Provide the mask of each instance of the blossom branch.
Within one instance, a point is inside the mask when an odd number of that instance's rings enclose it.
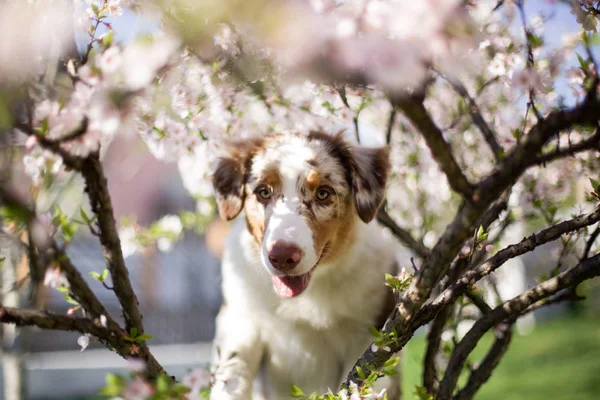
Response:
[[[474,124],[477,126],[491,150],[496,161],[499,162],[504,153],[504,149],[498,142],[494,133],[482,115],[479,107],[464,85],[458,80],[454,78],[450,79],[444,78],[449,82],[452,87],[468,104],[468,111]]]
[[[122,338],[130,331],[124,332],[120,326],[110,315],[104,306],[98,299],[79,271],[72,263],[70,259],[63,249],[59,247],[55,240],[50,237],[39,238],[28,246],[37,247],[38,255],[46,260],[53,260],[65,275],[69,284],[69,290],[72,295],[87,313],[99,320],[106,318],[106,329],[103,335],[96,335],[100,341],[108,347],[113,349],[123,357],[136,357],[142,359],[146,365],[146,373],[150,379],[157,376],[165,370],[154,357],[145,343],[141,343],[134,347]],[[5,187],[0,184],[0,202],[20,210],[20,214],[29,227],[39,223],[33,210],[28,206],[26,201],[18,197]],[[39,320],[41,325],[35,325],[47,329],[60,329],[49,327],[45,319]],[[55,315],[46,313],[47,319]],[[31,238],[37,238],[33,234]],[[114,332],[119,332],[118,336]]]
[[[445,140],[441,131],[437,126],[425,108],[422,101],[410,98],[393,101],[398,107],[409,119],[414,124],[425,139],[434,159],[447,177],[450,187],[456,192],[468,199],[470,199],[473,193],[473,186],[468,181],[455,159],[449,144]]]
[[[517,297],[505,302],[477,321],[470,330],[456,346],[450,360],[444,377],[440,383],[437,399],[442,400],[450,399],[457,382],[459,374],[468,356],[481,338],[489,329],[507,319],[519,317],[526,310],[536,303],[563,290],[576,285],[583,281],[600,275],[600,255],[596,255],[582,262],[575,267],[533,287]]]
[[[416,330],[430,321],[443,309],[467,291],[472,285],[498,268],[510,259],[516,257],[548,242],[555,240],[564,234],[593,224],[600,221],[600,207],[590,213],[561,223],[546,229],[514,245],[507,247],[478,267],[465,273],[460,279],[446,289],[434,300],[415,311],[407,318],[403,318],[399,307],[394,310],[384,327],[385,332],[395,328],[398,334],[398,340],[390,346],[392,352],[374,352],[369,347],[357,362],[354,369],[348,375],[346,383],[352,381],[360,383],[361,379],[356,370],[356,366],[360,366],[364,372],[379,368],[395,352],[400,351],[412,336]]]
[[[574,155],[578,153],[590,150],[595,150],[600,152],[600,130],[597,130],[594,135],[587,139],[580,141],[580,142],[570,146],[568,148],[555,151],[545,154],[539,156],[536,160],[536,164],[544,164],[555,160],[561,158]]]
[[[0,304],[0,323],[16,324],[18,326],[35,326],[43,329],[67,331],[74,331],[95,336],[99,338],[107,338],[111,336],[117,337],[120,336],[120,331],[115,331],[103,326],[99,320],[95,320],[88,318],[75,317],[62,315],[43,310],[43,311],[21,309],[10,307],[5,307]]]
[[[530,130],[525,139],[521,144],[512,149],[502,161],[497,169],[478,184],[475,193],[478,201],[464,201],[453,221],[449,224],[437,243],[432,250],[430,255],[424,262],[419,274],[400,300],[399,310],[401,318],[409,319],[412,313],[424,303],[450,263],[458,253],[463,243],[469,238],[470,234],[479,223],[486,210],[506,189],[511,187],[522,173],[529,167],[535,164],[536,157],[531,156],[538,153],[546,142],[555,134],[576,124],[593,123],[597,121],[600,107],[596,98],[596,84],[589,92],[584,102],[573,108],[564,110],[555,111],[539,122]],[[396,324],[402,323],[397,319]]]
[[[63,143],[75,139],[86,133],[88,124],[88,119],[84,118],[80,125],[60,139],[51,139],[35,131],[30,123],[17,122],[14,127],[29,136],[33,136],[42,147],[53,152],[61,157],[65,165],[74,170],[80,170],[83,158],[71,154],[60,146]]]
[[[527,46],[527,68],[531,69],[535,68],[535,61],[533,51],[533,47],[530,36],[531,34],[527,27],[526,19],[523,0],[519,0],[515,3],[519,11],[521,17],[521,21],[526,42]],[[535,92],[533,88],[529,88],[529,101],[527,105],[527,111],[526,116],[530,108],[534,113],[537,119],[538,120],[542,119],[542,116],[537,108],[535,104]]]

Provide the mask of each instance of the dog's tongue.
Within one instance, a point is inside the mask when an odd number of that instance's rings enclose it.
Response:
[[[296,276],[289,276],[279,277],[273,276],[272,279],[273,284],[278,295],[283,298],[291,298],[297,296],[303,292],[308,286],[310,280],[311,272],[302,275]]]

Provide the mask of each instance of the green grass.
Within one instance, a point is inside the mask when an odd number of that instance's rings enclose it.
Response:
[[[545,322],[539,322],[532,334],[526,336],[514,335],[509,349],[489,380],[474,398],[478,400],[548,400],[600,400],[600,317],[564,317]],[[404,358],[403,382],[405,394],[404,399],[413,399],[413,392],[416,385],[422,385],[422,360],[425,349],[425,340],[423,336],[414,338],[409,342]],[[486,335],[471,356],[471,361],[479,361],[486,352],[493,339],[492,335]]]

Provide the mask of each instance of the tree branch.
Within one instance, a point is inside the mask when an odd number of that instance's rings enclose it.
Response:
[[[427,257],[429,255],[430,251],[423,243],[414,239],[410,233],[406,230],[398,226],[392,218],[387,213],[382,206],[379,210],[377,215],[377,219],[381,224],[390,229],[393,234],[405,245],[412,250],[418,255],[423,258]]]
[[[384,331],[390,331],[393,327],[397,332],[398,340],[390,346],[392,352],[385,352],[381,351],[375,352],[369,347],[357,362],[354,369],[348,375],[346,383],[362,381],[356,370],[356,365],[360,366],[365,374],[380,367],[394,353],[400,351],[412,336],[416,330],[430,321],[445,307],[453,302],[479,280],[488,275],[510,259],[532,250],[536,247],[556,239],[566,233],[594,224],[600,220],[600,207],[590,213],[564,222],[544,230],[514,245],[507,247],[478,267],[465,273],[460,279],[446,289],[434,300],[416,311],[408,318],[402,318],[398,307],[394,310],[384,327]]]
[[[389,146],[390,145],[393,128],[395,121],[397,112],[396,108],[393,103],[392,106],[388,120],[388,122],[386,132],[386,142]]]
[[[448,81],[454,90],[467,101],[469,113],[473,122],[478,128],[484,137],[485,140],[488,144],[497,162],[501,161],[501,157],[504,153],[504,149],[498,142],[494,133],[481,114],[479,107],[464,85],[458,80],[454,78],[449,79],[441,75],[446,81]]]
[[[490,377],[493,371],[497,366],[509,347],[512,337],[512,330],[515,320],[510,320],[498,326],[495,335],[495,340],[488,352],[477,368],[472,372],[466,385],[454,398],[456,400],[470,400],[480,388]]]
[[[437,382],[437,375],[436,358],[439,352],[442,334],[447,320],[451,315],[453,308],[451,304],[450,304],[441,309],[441,310],[435,317],[431,325],[427,338],[427,347],[424,360],[423,381],[423,385],[429,394],[434,395],[436,389],[435,386]]]
[[[541,155],[535,159],[535,164],[542,165],[549,162],[585,151],[594,149],[600,152],[600,130],[597,130],[595,134],[589,138],[570,146],[567,148]]]
[[[507,188],[512,187],[518,178],[529,166],[534,165],[536,158],[531,156],[540,152],[543,145],[555,134],[574,125],[597,121],[599,113],[598,102],[596,98],[596,90],[595,85],[590,91],[584,102],[571,109],[555,111],[539,122],[531,129],[522,143],[514,148],[502,161],[498,169],[486,178],[477,186],[476,193],[477,201],[468,201],[464,202],[453,220],[448,226],[432,250],[430,255],[424,262],[416,278],[400,300],[400,316],[404,319],[410,318],[411,313],[420,307],[429,296],[432,289],[437,283],[447,267],[458,253],[462,245],[468,238],[474,227],[480,220],[491,203],[497,199]],[[397,320],[396,325],[402,322]]]
[[[447,178],[450,186],[454,191],[462,195],[467,199],[471,199],[474,189],[462,172],[452,153],[450,146],[445,140],[441,131],[436,125],[425,108],[422,102],[411,98],[400,99],[393,102],[411,121],[417,128],[426,141],[434,159]]]
[[[99,338],[108,338],[112,336],[116,338],[122,337],[121,331],[110,329],[101,325],[100,321],[86,318],[66,316],[46,311],[28,310],[9,307],[5,307],[0,304],[0,322],[14,324],[18,326],[35,326],[43,329],[67,331],[74,331],[95,336]]]
[[[53,152],[61,157],[65,165],[74,170],[80,170],[83,158],[71,154],[62,148],[60,144],[73,140],[86,133],[88,125],[88,120],[86,116],[84,118],[79,126],[59,139],[50,139],[41,134],[34,131],[31,125],[19,122],[15,123],[15,128],[29,136],[34,136],[42,147]]]
[[[54,260],[58,265],[67,278],[71,294],[89,314],[100,320],[103,315],[106,319],[107,333],[113,332],[109,336],[98,336],[101,342],[109,348],[113,348],[121,357],[138,357],[146,363],[146,373],[151,379],[165,371],[154,357],[144,342],[134,347],[122,339],[124,332],[118,323],[113,319],[88,285],[79,271],[72,263],[68,256],[50,236],[40,242],[28,244],[38,248],[40,254],[47,260]],[[2,185],[0,185],[0,199],[3,203],[19,209],[27,225],[39,224],[35,214],[25,201],[14,195]],[[45,325],[33,324],[42,328],[51,329]],[[38,320],[40,324],[44,324],[46,320]],[[39,313],[31,315],[39,317]],[[114,332],[119,332],[118,336]]]
[[[446,374],[440,384],[437,400],[445,400],[450,399],[465,361],[470,353],[481,338],[489,329],[508,318],[516,318],[531,306],[537,302],[553,295],[564,289],[574,286],[583,281],[600,275],[600,255],[597,255],[582,262],[575,267],[539,284],[520,295],[500,305],[477,321],[470,330],[456,346],[447,367]]]
[[[526,253],[544,244],[555,240],[564,234],[581,229],[600,221],[600,206],[590,213],[560,223],[522,240],[523,241],[505,248],[476,268],[467,272],[457,281],[441,293],[429,306],[434,307],[447,304],[460,296],[465,290],[484,277],[491,273],[509,260]]]
[[[136,328],[139,335],[144,333],[143,323],[138,300],[132,288],[128,270],[125,264],[113,211],[111,198],[108,189],[108,184],[99,158],[96,154],[84,160],[81,170],[85,183],[85,190],[89,198],[92,210],[96,214],[99,231],[99,237],[103,250],[108,269],[111,275],[115,293],[121,306],[127,332],[131,332],[131,328]]]

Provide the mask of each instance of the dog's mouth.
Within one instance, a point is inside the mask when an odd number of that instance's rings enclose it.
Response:
[[[277,295],[282,298],[292,298],[298,296],[306,290],[310,282],[312,274],[323,257],[327,248],[327,245],[325,245],[315,265],[307,272],[301,275],[291,276],[293,275],[279,276],[273,276],[272,281]]]

